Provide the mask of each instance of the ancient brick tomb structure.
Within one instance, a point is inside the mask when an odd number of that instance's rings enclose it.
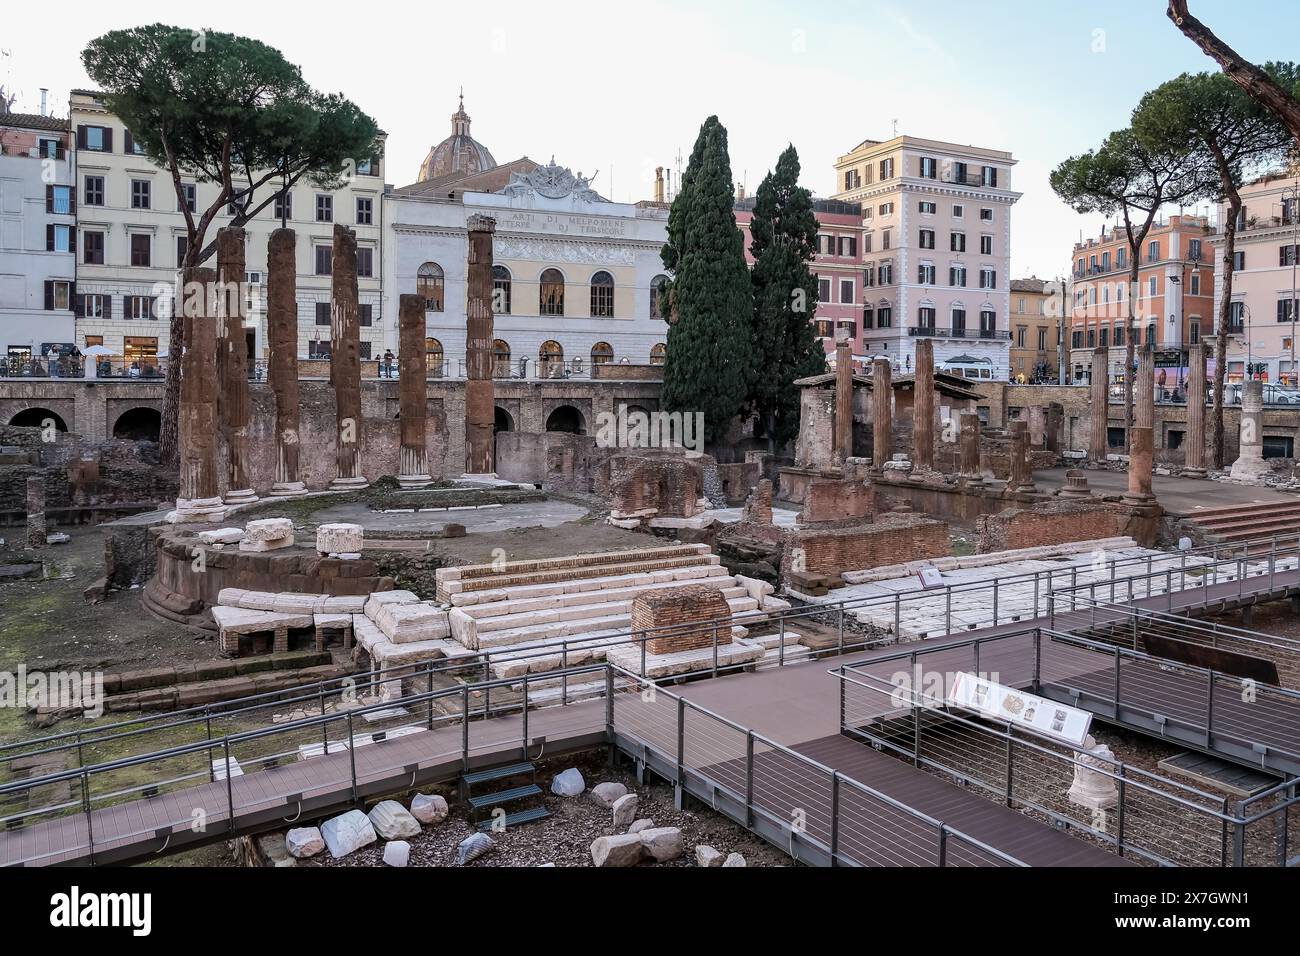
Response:
[[[730,608],[718,589],[689,584],[678,587],[640,593],[631,601],[632,629],[638,638],[644,639],[649,653],[658,655],[712,646],[715,640],[720,644],[731,644]]]

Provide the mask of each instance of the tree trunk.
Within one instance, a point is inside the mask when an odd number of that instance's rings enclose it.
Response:
[[[1210,461],[1213,468],[1220,469],[1224,467],[1224,394],[1231,309],[1231,299],[1235,261],[1235,235],[1242,202],[1239,194],[1235,188],[1226,188],[1225,192],[1229,205],[1229,213],[1225,227],[1223,251],[1223,275],[1215,350],[1215,369],[1213,381],[1213,402],[1210,427]]]
[[[181,357],[184,345],[183,297],[181,288],[177,288],[172,305],[169,327],[168,359],[160,427],[160,465],[166,470],[179,471],[179,422],[181,382]],[[182,279],[177,278],[178,287],[183,285]]]
[[[1278,118],[1290,131],[1295,140],[1300,144],[1300,103],[1259,67],[1244,59],[1189,12],[1187,0],[1169,0],[1167,15],[1179,30],[1219,64],[1224,74],[1249,96]]]
[[[1128,299],[1124,383],[1125,413],[1125,453],[1129,451],[1134,418],[1134,375],[1135,347],[1134,338],[1136,330],[1134,298],[1140,290],[1138,247],[1130,248],[1131,269],[1130,274],[1130,292]]]

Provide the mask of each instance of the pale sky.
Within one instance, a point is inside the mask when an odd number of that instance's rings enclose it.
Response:
[[[1165,18],[1165,0],[1003,0],[909,3],[899,0],[775,3],[759,0],[657,0],[543,3],[508,0],[463,4],[388,2],[285,4],[236,0],[197,7],[170,2],[94,3],[71,0],[54,7],[11,3],[0,39],[0,83],[19,94],[16,110],[36,112],[41,86],[50,88],[51,112],[66,116],[68,90],[90,85],[79,60],[85,42],[106,31],[158,21],[248,34],[278,48],[320,89],[342,92],[371,114],[388,133],[388,182],[398,187],[413,181],[426,150],[447,136],[461,85],[474,134],[501,163],[525,155],[596,175],[595,188],[617,202],[650,198],[654,168],[688,155],[701,121],[714,112],[728,129],[734,177],[752,191],[789,141],[800,151],[804,184],[820,196],[835,191],[833,160],[864,139],[903,133],[1012,151],[1014,188],[1025,194],[1012,212],[1013,275],[1055,277],[1067,270],[1071,244],[1101,228],[1100,218],[1077,216],[1054,197],[1047,182],[1052,167],[1067,155],[1098,145],[1108,132],[1125,124],[1141,93],[1182,72],[1216,67]],[[1286,35],[1296,27],[1294,0],[1192,0],[1192,11],[1253,62],[1300,55]]]

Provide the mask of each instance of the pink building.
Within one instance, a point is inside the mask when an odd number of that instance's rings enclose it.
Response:
[[[813,318],[819,338],[828,354],[835,351],[835,332],[838,326],[847,329],[855,356],[862,356],[862,332],[860,320],[864,303],[862,254],[864,229],[860,204],[836,200],[814,199],[814,210],[818,223],[818,252],[811,267],[818,279],[819,301]],[[754,197],[738,199],[734,208],[737,222],[744,234],[744,245],[747,262],[751,265],[749,222],[752,217]]]

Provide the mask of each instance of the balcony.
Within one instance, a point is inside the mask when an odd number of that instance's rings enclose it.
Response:
[[[983,329],[956,327],[941,327],[924,325],[915,327],[908,327],[908,336],[913,337],[930,337],[964,339],[974,339],[991,340],[1004,338],[1010,340],[1011,334],[1010,330]]]

